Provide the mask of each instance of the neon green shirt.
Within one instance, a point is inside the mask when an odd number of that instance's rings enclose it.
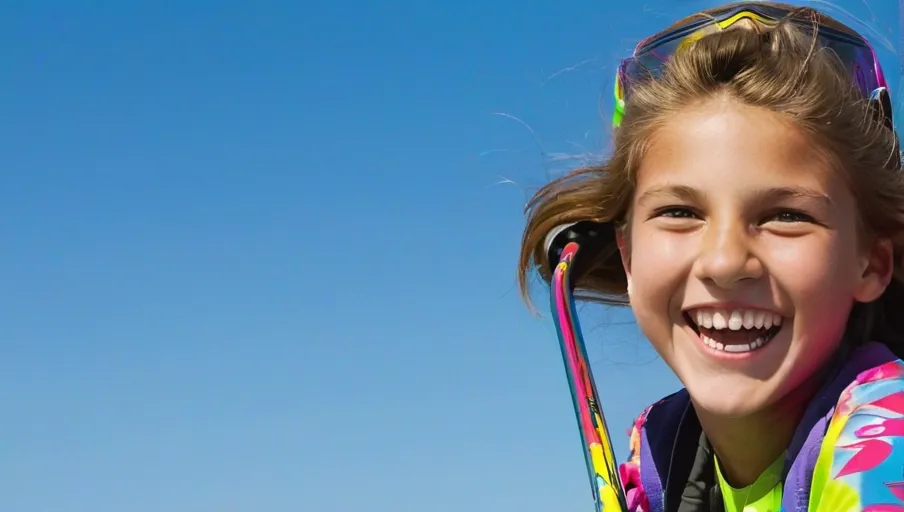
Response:
[[[717,478],[720,488],[726,512],[777,512],[781,511],[782,490],[781,475],[784,464],[785,455],[783,454],[762,473],[753,484],[739,489],[732,487],[725,479],[720,470],[718,458],[715,465]]]

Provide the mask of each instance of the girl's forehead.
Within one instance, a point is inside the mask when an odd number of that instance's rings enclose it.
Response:
[[[844,177],[835,172],[832,160],[821,147],[792,121],[781,115],[765,109],[723,102],[702,106],[675,115],[653,133],[638,169],[637,188],[661,187],[665,184],[684,184],[715,190],[770,186],[821,189],[826,193],[837,193],[838,185],[845,186]]]

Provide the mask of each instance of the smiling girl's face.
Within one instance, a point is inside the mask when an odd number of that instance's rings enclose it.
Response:
[[[858,235],[858,212],[844,175],[834,168],[830,159],[792,121],[768,110],[744,106],[720,97],[678,113],[654,133],[639,169],[630,218],[621,252],[630,281],[630,302],[639,325],[657,351],[686,386],[696,406],[715,416],[742,417],[776,406],[814,376],[838,348],[854,301],[871,302],[883,292],[886,280],[872,269],[873,251]]]

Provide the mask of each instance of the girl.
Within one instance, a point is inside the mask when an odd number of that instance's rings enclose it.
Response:
[[[869,43],[854,31],[817,11],[764,2],[728,5],[679,22],[641,44],[619,70],[613,153],[603,165],[579,170],[542,188],[529,205],[519,267],[522,292],[534,267],[549,282],[552,265],[544,239],[564,226],[592,224],[604,242],[575,281],[581,294],[610,304],[630,304],[641,330],[686,388],[647,408],[636,421],[630,461],[620,468],[632,512],[786,512],[904,511],[904,364],[896,356],[904,351],[904,179],[885,81]]]

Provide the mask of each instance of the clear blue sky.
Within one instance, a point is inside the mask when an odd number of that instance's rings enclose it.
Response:
[[[78,2],[22,0],[0,5],[0,177],[0,510],[7,512],[501,512],[581,511],[593,508],[552,323],[529,315],[514,290],[514,270],[526,192],[572,164],[555,156],[603,150],[613,65],[641,37],[708,2],[665,2],[629,7],[630,2],[459,2],[388,1],[326,2]],[[676,388],[676,383],[637,333],[627,314],[595,309],[583,319],[610,423],[619,438],[633,415],[650,401]],[[897,30],[892,2],[872,0],[880,29]],[[868,18],[868,8],[851,0],[840,3]],[[497,112],[519,117],[536,131],[536,139],[521,124]],[[885,56],[890,75],[898,75],[893,57]]]

